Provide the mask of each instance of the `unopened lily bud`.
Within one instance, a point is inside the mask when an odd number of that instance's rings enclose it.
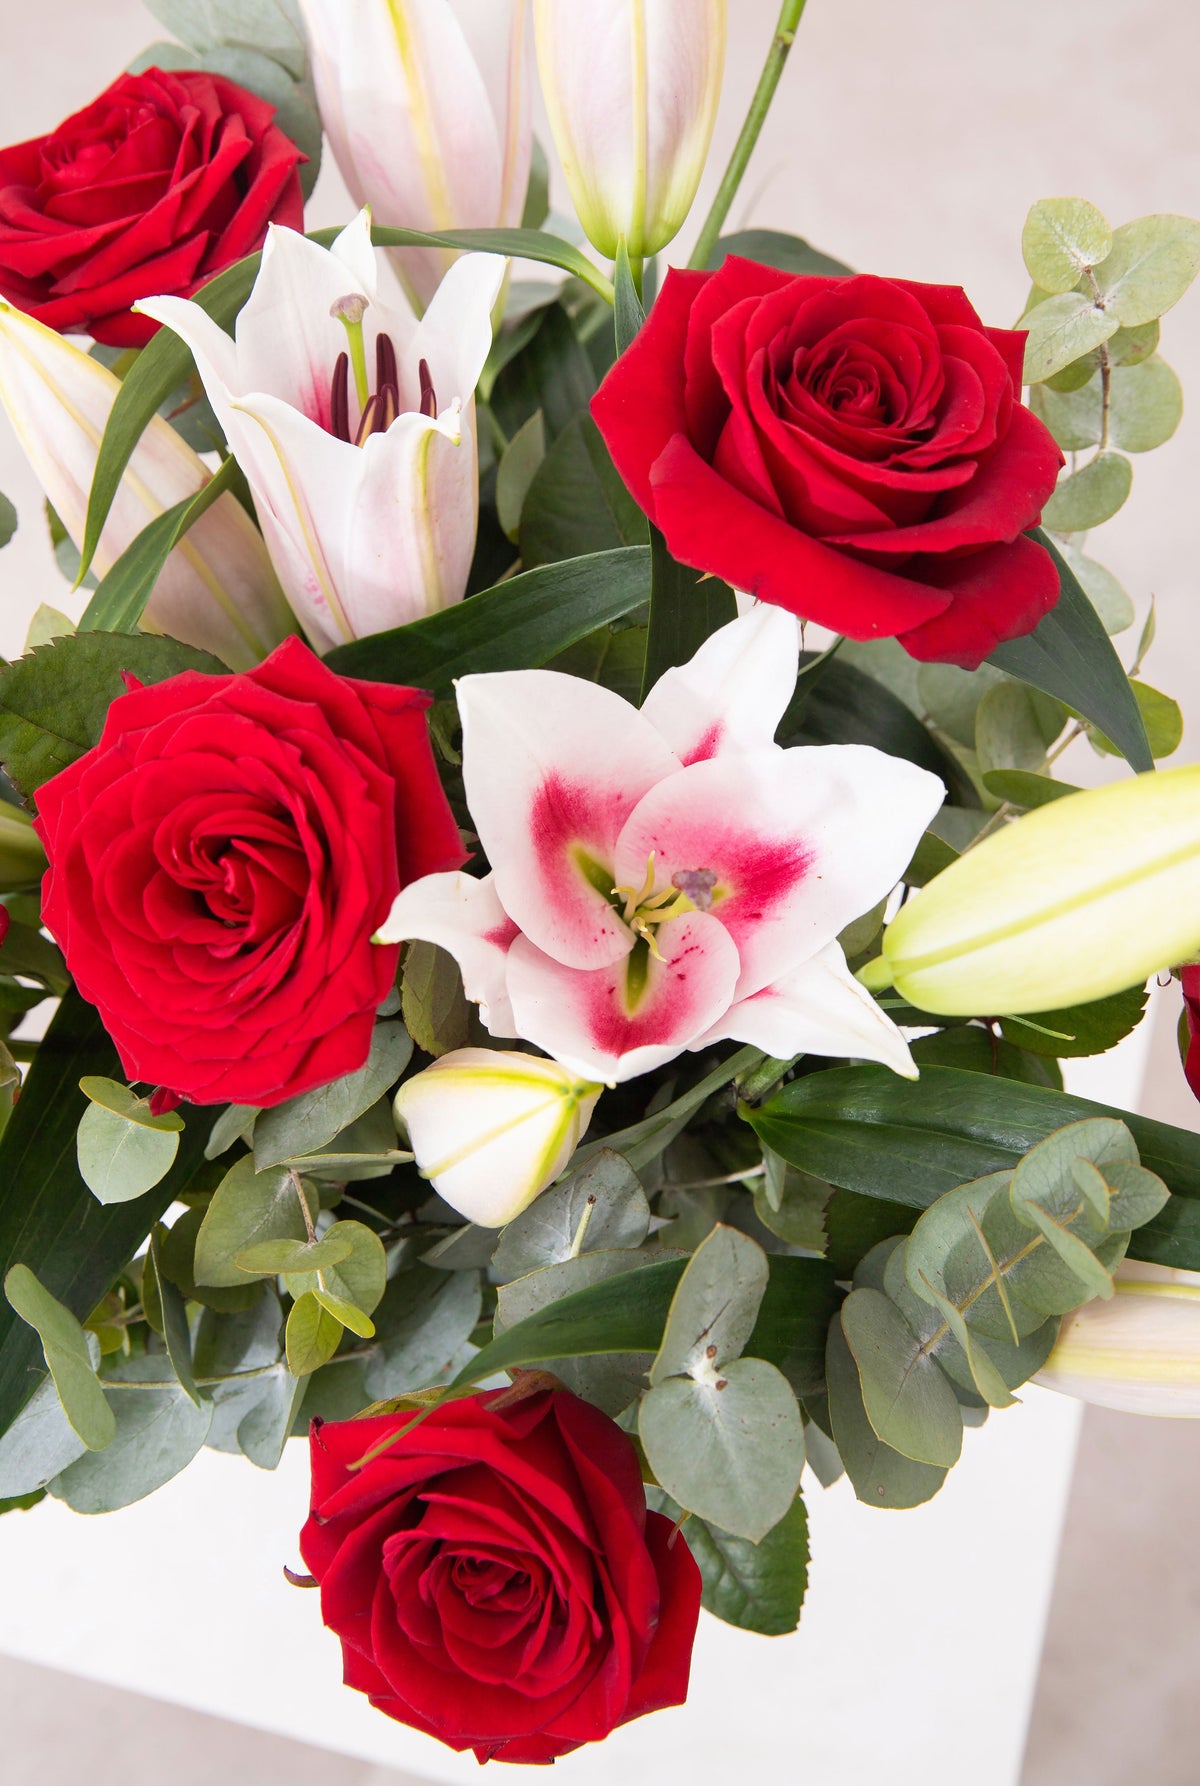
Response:
[[[121,382],[109,369],[52,330],[0,300],[0,400],[37,479],[71,539],[79,547],[100,443]],[[292,630],[293,623],[260,532],[232,493],[225,493],[198,519],[168,557],[147,605],[143,626],[212,652],[233,669],[252,669]],[[199,457],[164,419],[155,415],[142,433],[120,485],[94,557],[94,570],[102,577],[138,534],[165,511],[200,491],[212,475]]]
[[[45,854],[27,813],[7,802],[0,802],[0,892],[13,892],[36,887],[47,866]]]
[[[539,71],[551,129],[575,207],[589,240],[610,259],[624,236],[630,256],[639,259],[656,252],[673,239],[691,209],[710,145],[723,76],[727,15],[726,0],[608,0],[604,6],[535,0],[534,16]]]
[[[1144,981],[1157,971],[1200,954],[1200,765],[1188,765],[1073,794],[1028,813],[966,853],[905,904],[884,933],[881,958],[862,971],[861,979],[874,992],[892,984],[903,997],[922,1010],[948,1015],[1037,1013],[1095,1000]]]
[[[514,1052],[469,1047],[449,1053],[402,1085],[395,1099],[396,1119],[406,1127],[417,1165],[445,1201],[471,1221],[496,1229],[510,1221],[559,1175],[586,1130],[602,1087],[578,1076],[552,1060]]]
[[[1058,1340],[1036,1383],[1094,1404],[1126,1412],[1176,1418],[1200,1418],[1200,1273],[1126,1260],[1116,1271],[1114,1297],[1090,1302],[1064,1319]]]

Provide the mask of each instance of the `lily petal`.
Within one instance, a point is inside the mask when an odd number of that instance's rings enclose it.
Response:
[[[418,409],[420,392],[415,378],[421,359],[428,363],[440,408],[445,408],[445,397],[473,393],[492,346],[491,313],[501,290],[507,264],[503,257],[471,253],[455,261],[442,280],[405,351],[408,375],[414,386],[412,395],[405,398],[407,408]]]
[[[695,763],[648,790],[621,831],[615,862],[618,885],[641,875],[652,852],[660,890],[688,871],[707,870],[718,876],[711,909],[737,943],[742,965],[736,996],[741,1000],[772,984],[822,949],[855,917],[870,909],[897,884],[917,839],[945,798],[941,782],[930,773],[865,746],[825,746],[731,754]]]
[[[456,684],[463,729],[464,782],[469,809],[493,871],[502,905],[536,947],[570,968],[597,968],[618,961],[632,949],[632,935],[610,903],[617,839],[632,810],[650,787],[679,768],[678,760],[653,726],[614,692],[581,679],[545,670],[469,675]],[[634,885],[644,880],[646,862],[643,856]]]
[[[919,1074],[901,1032],[848,970],[841,947],[833,942],[800,967],[749,997],[734,1004],[713,1028],[691,1045],[695,1050],[726,1038],[753,1045],[778,1058],[787,1059],[805,1053],[879,1061],[904,1077],[915,1079]]]
[[[782,608],[757,603],[743,616],[713,633],[687,664],[667,670],[650,691],[641,709],[685,765],[731,750],[746,752],[769,748],[796,686],[800,639],[799,622]]]
[[[402,889],[374,940],[391,944],[419,939],[445,949],[459,963],[466,998],[479,1005],[481,1018],[491,1034],[501,1039],[518,1036],[506,987],[506,958],[518,932],[498,900],[492,875],[480,880],[461,872],[428,875]]]
[[[642,943],[636,955],[586,972],[567,966],[541,952],[525,937],[518,937],[508,953],[507,982],[517,1031],[575,1071],[611,1085],[644,1074],[672,1059],[712,1026],[731,1001],[738,971],[737,949],[722,925],[710,916],[699,913],[676,918],[659,933],[662,960],[650,956]]]

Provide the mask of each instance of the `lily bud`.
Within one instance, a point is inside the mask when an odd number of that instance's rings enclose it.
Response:
[[[1160,969],[1200,954],[1200,765],[1188,765],[1073,794],[1026,814],[968,852],[906,903],[884,933],[881,957],[861,972],[862,982],[875,992],[890,984],[919,1009],[948,1015],[1037,1013],[1092,1001],[1142,982]]]
[[[521,1053],[468,1047],[447,1054],[403,1084],[395,1099],[396,1119],[406,1127],[417,1165],[447,1203],[473,1222],[489,1228],[500,1228],[527,1207],[561,1172],[585,1132],[602,1087],[584,1079],[553,1061]]]
[[[1058,1341],[1034,1382],[1094,1404],[1126,1412],[1177,1418],[1200,1418],[1200,1273],[1126,1260],[1116,1271],[1114,1297],[1090,1302],[1064,1319]]]
[[[530,168],[532,139],[530,42],[523,0],[301,0],[319,106],[329,144],[355,203],[370,206],[375,224],[429,231],[517,226],[523,215]],[[426,305],[455,255],[436,249],[397,250],[395,263],[421,305]]]
[[[0,399],[42,489],[77,547],[82,540],[89,493],[101,439],[121,382],[110,370],[52,330],[0,300]],[[195,523],[167,559],[145,610],[142,625],[214,653],[233,669],[249,669],[262,660],[292,629],[293,623],[260,532],[233,495],[226,492]],[[123,477],[94,557],[94,569],[101,578],[139,533],[166,510],[198,492],[212,476],[200,458],[162,417],[155,416],[142,434]]]
[[[36,887],[47,866],[45,853],[32,825],[32,820],[23,810],[7,802],[0,802],[0,892],[13,892]]]
[[[723,76],[727,15],[726,0],[608,0],[603,6],[535,0],[534,13],[539,72],[552,133],[578,215],[591,242],[611,260],[624,236],[630,256],[639,259],[655,253],[673,239],[690,211],[710,146]]]

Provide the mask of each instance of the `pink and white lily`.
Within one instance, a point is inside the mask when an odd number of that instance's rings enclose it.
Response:
[[[173,330],[189,345],[215,412],[250,486],[271,557],[292,606],[315,648],[321,651],[413,620],[462,599],[473,553],[479,504],[473,391],[491,345],[491,315],[506,263],[495,256],[468,255],[454,264],[419,322],[384,254],[372,247],[365,210],[325,249],[293,230],[271,227],[254,289],[238,317],[233,341],[195,302],[169,296],[145,300],[136,307]]]
[[[370,205],[377,223],[431,232],[517,226],[524,211],[532,149],[532,59],[526,0],[301,0],[320,112],[333,155],[355,203]],[[443,249],[396,250],[395,262],[420,303],[427,304],[454,257]]]
[[[467,676],[458,683],[466,799],[491,871],[483,880],[461,873],[427,876],[400,892],[378,941],[432,941],[457,958],[467,992],[493,1036],[525,1038],[580,1075],[611,1085],[652,1070],[683,1052],[733,1038],[785,1058],[804,1052],[879,1060],[908,1077],[917,1072],[899,1030],[849,972],[836,936],[893,888],[945,793],[936,776],[864,746],[779,748],[773,737],[796,683],[799,635],[793,616],[763,605],[714,634],[689,663],[662,676],[640,711],[604,687],[542,669]]]

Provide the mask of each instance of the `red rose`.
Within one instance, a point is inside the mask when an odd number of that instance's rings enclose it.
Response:
[[[1184,1064],[1187,1081],[1196,1097],[1200,1099],[1200,965],[1183,967],[1181,972],[1186,1028],[1188,1043]]]
[[[976,667],[998,642],[1029,632],[1058,598],[1058,577],[1048,553],[1021,534],[1038,521],[1063,459],[1048,430],[1020,402],[1024,333],[984,328],[961,289],[874,278],[794,276],[731,256],[715,274],[672,270],[639,336],[611,371],[593,402],[593,413],[621,475],[678,560],[857,640],[894,635],[914,657]]]
[[[196,1103],[273,1104],[361,1067],[369,1051],[375,1011],[394,983],[399,950],[369,941],[402,885],[429,872],[456,867],[464,860],[457,828],[438,779],[423,715],[431,698],[413,689],[340,679],[294,637],[249,673],[223,676],[188,672],[114,700],[98,744],[39,790],[37,827],[50,863],[43,885],[43,913],[82,995],[97,1006],[131,1080],[165,1086]]]
[[[360,1470],[354,1463],[412,1417],[404,1414],[312,1426],[312,1513],[300,1539],[304,1560],[321,1585],[322,1617],[342,1641],[346,1682],[388,1715],[484,1760],[545,1763],[646,1712],[684,1703],[702,1586],[696,1563],[666,1517],[648,1511],[634,1445],[606,1415],[563,1389],[516,1398],[504,1390],[447,1403]]]
[[[122,75],[96,100],[45,136],[0,150],[0,294],[59,332],[86,331],[99,341],[124,347],[144,345],[158,325],[129,311],[134,300],[151,295],[189,294],[225,267],[261,246],[270,222],[303,229],[303,202],[297,169],[305,157],[274,122],[274,108],[225,78],[201,70],[149,71]]]

